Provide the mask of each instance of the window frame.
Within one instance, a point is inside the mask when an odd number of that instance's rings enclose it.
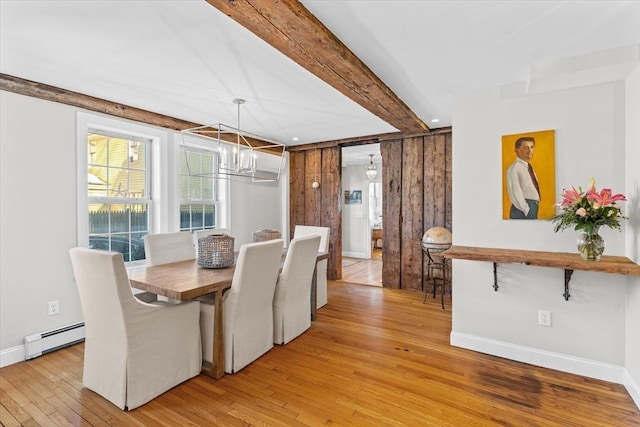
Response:
[[[87,247],[89,242],[89,220],[88,207],[91,200],[101,200],[107,203],[122,203],[124,199],[111,197],[97,198],[88,198],[88,162],[87,137],[89,132],[102,133],[109,135],[149,141],[149,155],[146,166],[147,172],[148,198],[131,198],[126,201],[136,204],[136,200],[147,204],[149,218],[148,233],[155,233],[169,229],[164,222],[171,220],[165,216],[166,220],[161,219],[162,212],[169,212],[171,203],[161,203],[160,200],[168,200],[168,196],[171,192],[170,180],[162,180],[156,171],[164,164],[170,165],[171,161],[168,155],[167,143],[168,139],[166,132],[141,124],[78,112],[76,129],[77,147],[76,155],[77,173],[77,245]],[[133,268],[146,265],[145,259],[127,262],[127,268]]]
[[[204,148],[187,144],[183,144],[179,147],[178,154],[178,167],[176,172],[179,180],[179,197],[178,208],[181,216],[182,206],[187,205],[205,205],[213,206],[214,210],[214,227],[206,227],[203,223],[203,227],[195,228],[191,222],[189,229],[183,229],[181,220],[178,226],[180,231],[188,231],[193,232],[197,230],[202,230],[215,228],[219,228],[219,219],[218,211],[220,206],[218,193],[219,193],[220,180],[212,176],[213,186],[213,197],[209,199],[201,197],[199,198],[183,198],[182,191],[182,186],[180,181],[183,176],[190,176],[183,174],[181,169],[184,156],[190,153],[196,153],[201,155],[206,154],[211,155],[214,163],[211,170],[214,171],[216,166],[215,163],[219,161],[219,154],[217,150]]]
[[[149,208],[149,233],[175,232],[180,230],[180,213],[179,158],[181,146],[186,145],[190,147],[212,151],[216,150],[210,142],[187,138],[179,132],[128,120],[77,111],[76,132],[76,181],[77,185],[76,194],[77,229],[76,246],[87,247],[89,241],[87,175],[88,170],[87,135],[90,129],[97,130],[119,135],[128,135],[132,137],[151,141],[151,153],[148,167],[151,177],[150,189],[151,201]],[[231,189],[229,180],[217,178],[217,194],[216,227],[230,228]],[[126,262],[127,269],[130,273],[135,270],[146,266],[146,260]]]
[[[216,158],[218,157],[217,148],[213,146],[211,142],[206,140],[181,133],[174,134],[175,147],[174,154],[175,158],[176,200],[177,205],[175,211],[177,215],[176,230],[181,230],[180,217],[180,207],[182,203],[180,184],[180,161],[183,149],[215,153]],[[215,224],[216,228],[230,228],[230,208],[231,204],[230,195],[230,180],[219,178],[215,178]]]

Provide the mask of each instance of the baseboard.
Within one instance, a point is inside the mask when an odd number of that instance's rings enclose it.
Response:
[[[0,368],[20,362],[38,357],[44,354],[84,341],[85,337],[85,327],[84,322],[76,322],[76,323],[29,335],[24,338],[24,344],[6,349],[0,351]]]
[[[358,258],[367,259],[367,257],[366,253],[358,252],[349,252],[343,251],[342,255],[343,257],[352,258]]]
[[[634,381],[629,372],[625,368],[624,379],[623,384],[629,393],[639,410],[640,408],[640,384]]]
[[[625,367],[620,366],[538,349],[461,333],[454,332],[450,333],[450,345],[508,359],[565,372],[624,385],[636,405],[640,410],[640,386],[633,379]]]
[[[0,368],[24,361],[26,356],[25,349],[25,345],[21,345],[13,347],[0,351]]]
[[[625,368],[620,366],[605,363],[538,349],[461,333],[452,332],[450,338],[451,345],[534,365],[607,381],[623,385]]]

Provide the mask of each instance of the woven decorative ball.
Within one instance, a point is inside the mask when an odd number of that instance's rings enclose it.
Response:
[[[261,229],[263,230],[254,231],[252,234],[252,242],[259,242],[277,239],[281,238],[281,234],[278,230],[270,229]]]
[[[234,237],[224,234],[222,235],[210,235],[198,239],[198,259],[197,261],[200,266],[207,268],[225,268],[234,265],[235,260],[234,247]]]

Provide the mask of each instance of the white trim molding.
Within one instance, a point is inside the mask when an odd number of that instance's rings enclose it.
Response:
[[[625,368],[624,373],[623,384],[630,395],[635,404],[640,410],[640,384],[636,383],[633,379],[630,373]]]
[[[538,349],[467,334],[455,332],[450,333],[450,344],[454,346],[533,365],[547,368],[624,385],[634,401],[640,410],[640,386],[634,382],[632,377],[624,367],[568,355],[546,351]]]
[[[12,347],[0,351],[0,368],[2,368],[20,362],[25,361],[25,345],[19,345]]]

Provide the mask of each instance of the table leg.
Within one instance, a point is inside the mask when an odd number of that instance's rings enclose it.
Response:
[[[316,320],[317,316],[317,262],[316,262],[313,273],[311,285],[311,299],[310,303],[311,313],[311,321]]]
[[[225,369],[223,329],[223,316],[222,291],[214,292],[214,311],[213,340],[212,363],[203,365],[203,373],[216,379],[221,378],[225,373]]]

